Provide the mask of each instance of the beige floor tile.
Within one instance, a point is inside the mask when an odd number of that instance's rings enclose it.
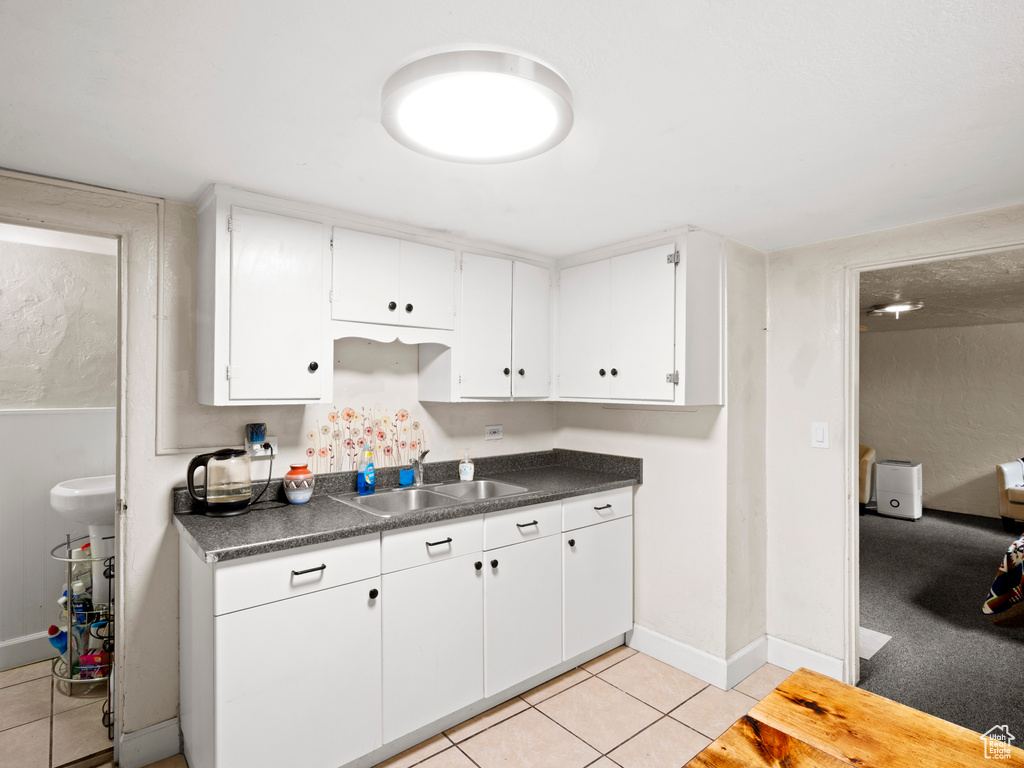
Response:
[[[103,700],[53,716],[53,765],[57,766],[101,752],[112,747],[112,743],[107,737],[107,729],[102,723]]]
[[[53,713],[58,714],[105,699],[107,695],[105,686],[99,685],[70,685],[66,684],[58,685],[54,681]],[[66,690],[70,689],[74,694],[70,696],[61,691],[62,686]]]
[[[580,666],[592,674],[596,674],[605,669],[637,653],[635,650],[624,645],[619,646],[604,654]]]
[[[525,693],[521,697],[532,706],[583,681],[590,678],[591,674],[581,668],[575,668]]]
[[[49,719],[45,718],[0,732],[0,765],[21,768],[49,768]]]
[[[660,718],[661,713],[596,677],[592,678],[537,705],[538,709],[602,753],[608,752]]]
[[[607,757],[600,757],[602,758],[588,766],[586,768],[620,768],[619,766]]]
[[[184,756],[179,754],[145,766],[144,768],[188,768]]]
[[[0,731],[49,717],[51,704],[50,695],[50,680],[45,677],[0,689]]]
[[[785,680],[792,672],[771,664],[765,664],[737,685],[733,689],[760,701]]]
[[[582,768],[600,757],[599,753],[535,709],[529,709],[463,742],[458,746],[481,768]]]
[[[616,763],[624,768],[678,768],[686,763],[709,744],[711,740],[670,718],[666,717],[640,733],[613,751],[609,755]]]
[[[374,768],[406,768],[417,764],[437,753],[452,746],[452,742],[443,734],[439,734],[379,764]]]
[[[639,653],[599,673],[599,677],[654,707],[663,713],[667,713],[706,687],[707,683],[645,654]]]
[[[21,683],[42,678],[51,676],[51,662],[47,660],[7,670],[0,672],[0,688],[4,688]]]
[[[672,717],[711,739],[715,739],[723,733],[738,719],[747,713],[758,701],[735,690],[725,691],[711,685],[670,713]]]
[[[473,762],[457,747],[452,747],[443,751],[419,764],[418,768],[475,768]]]
[[[451,741],[458,743],[526,709],[529,705],[521,699],[517,697],[501,704],[487,711],[444,732]]]

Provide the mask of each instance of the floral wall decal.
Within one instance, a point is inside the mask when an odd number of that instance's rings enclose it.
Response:
[[[360,449],[363,444],[370,445],[376,467],[405,466],[427,448],[425,433],[419,421],[413,420],[405,408],[391,413],[378,404],[371,408],[361,407],[358,411],[351,407],[335,408],[328,413],[325,421],[317,420],[316,429],[309,432],[307,438],[311,445],[305,450],[310,470],[319,473],[357,470],[360,459]]]

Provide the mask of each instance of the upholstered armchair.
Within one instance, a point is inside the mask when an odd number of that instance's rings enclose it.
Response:
[[[874,475],[874,471],[876,459],[876,453],[874,448],[864,445],[859,445],[860,464],[859,501],[862,511],[871,498],[873,489]]]
[[[1008,462],[996,466],[999,513],[1004,523],[1004,529],[1013,532],[1020,522],[1024,521],[1024,466],[1020,460]]]

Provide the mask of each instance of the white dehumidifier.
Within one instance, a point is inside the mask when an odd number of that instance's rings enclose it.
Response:
[[[876,463],[877,512],[882,515],[914,520],[919,519],[922,515],[922,466],[920,462],[886,459]]]

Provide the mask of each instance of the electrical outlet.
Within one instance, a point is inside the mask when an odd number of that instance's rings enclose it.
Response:
[[[503,425],[490,425],[485,427],[485,440],[495,440],[503,438]]]
[[[246,440],[245,449],[253,459],[269,458],[277,455],[278,451],[277,442],[277,438],[272,436],[267,436],[263,442],[259,443],[251,443]],[[271,448],[265,449],[263,446],[269,443]]]

